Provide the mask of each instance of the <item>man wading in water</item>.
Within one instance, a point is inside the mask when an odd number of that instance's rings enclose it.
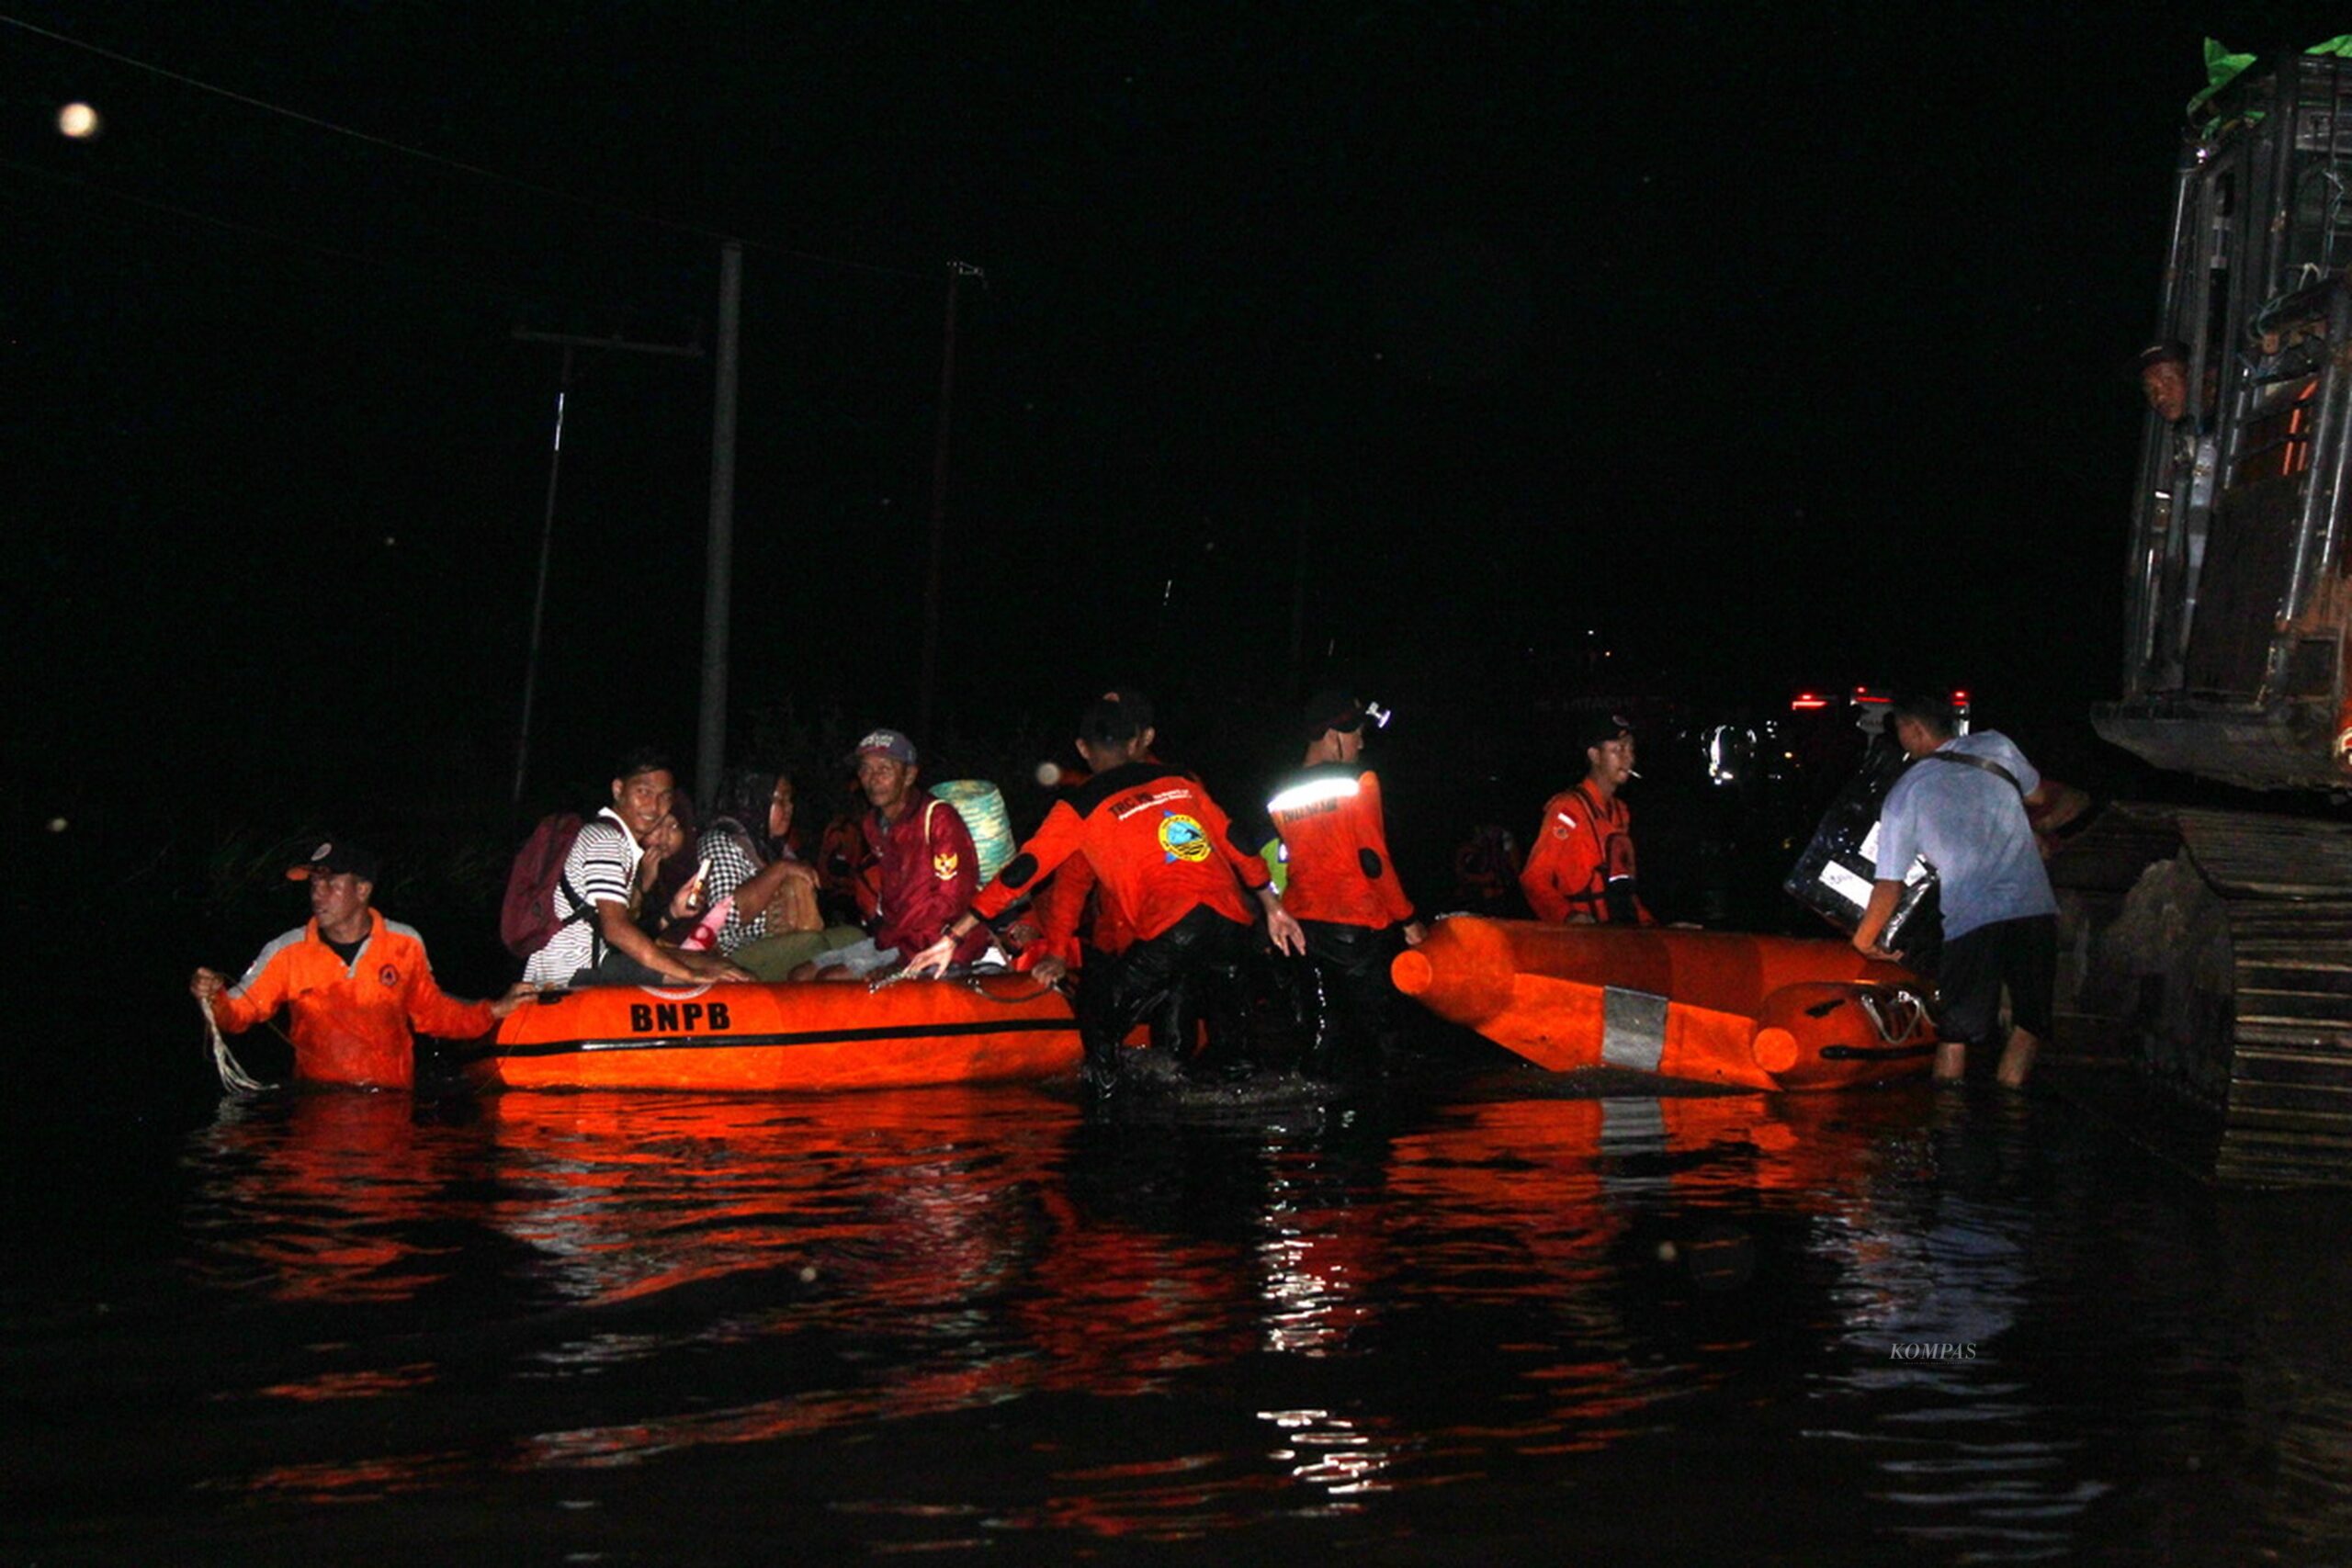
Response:
[[[1264,861],[1252,848],[1235,842],[1227,816],[1191,775],[1147,759],[1155,738],[1148,704],[1139,694],[1119,690],[1091,703],[1080,721],[1077,747],[1093,774],[1087,785],[1053,806],[1038,831],[933,943],[909,960],[908,975],[938,974],[951,961],[957,946],[1074,854],[1083,854],[1098,877],[1098,893],[1136,939],[1125,952],[1084,970],[1078,1009],[1088,1080],[1101,1093],[1119,1081],[1124,1037],[1147,1015],[1158,1023],[1197,1015],[1208,1027],[1207,1056],[1219,1061],[1239,1056],[1243,1026],[1239,966],[1254,913],[1243,889],[1253,892],[1277,947],[1296,955],[1305,946],[1298,923],[1282,906]],[[1181,1059],[1186,1041],[1155,1037],[1153,1044],[1164,1056]],[[1188,991],[1198,1008],[1167,1004]]]
[[[414,1079],[413,1031],[457,1041],[479,1037],[538,989],[521,982],[495,1001],[463,1001],[443,994],[433,976],[421,936],[411,926],[386,919],[370,903],[379,867],[377,856],[348,840],[330,840],[286,874],[309,883],[313,919],[304,927],[283,934],[266,947],[234,987],[209,968],[196,969],[189,987],[222,1032],[239,1033],[286,1008],[290,1011],[295,1077],[304,1081],[379,1089],[409,1089]]]

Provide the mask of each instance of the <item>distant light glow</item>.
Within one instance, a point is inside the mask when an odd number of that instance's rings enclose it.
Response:
[[[1791,705],[1792,711],[1807,711],[1822,709],[1828,705],[1827,699],[1810,692],[1804,692],[1793,699]]]
[[[102,119],[93,107],[85,102],[76,101],[64,105],[59,109],[56,121],[59,131],[69,139],[88,140],[96,136],[102,128]]]
[[[1062,772],[1058,764],[1052,760],[1039,762],[1034,773],[1040,787],[1053,788],[1059,783]]]

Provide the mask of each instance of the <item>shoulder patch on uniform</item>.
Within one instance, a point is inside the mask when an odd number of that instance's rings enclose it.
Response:
[[[239,980],[236,988],[241,993],[251,986],[278,953],[305,941],[307,927],[294,929],[280,935],[265,946]]]

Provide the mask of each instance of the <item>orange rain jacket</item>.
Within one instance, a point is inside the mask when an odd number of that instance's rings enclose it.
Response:
[[[290,1009],[296,1077],[308,1081],[387,1089],[408,1089],[414,1079],[413,1031],[453,1040],[475,1039],[493,1024],[490,1002],[460,1002],[441,992],[431,972],[423,940],[413,929],[370,908],[371,932],[349,966],[320,937],[315,919],[266,945],[240,980],[213,998],[212,1015],[224,1032],[241,1032],[285,1008]]]
[[[1587,780],[1548,800],[1526,864],[1520,882],[1537,919],[1558,923],[1579,918],[1608,923],[1611,919],[1605,886],[1612,877],[1633,877],[1636,871],[1628,806],[1613,794],[1604,806],[1596,798]],[[1636,901],[1637,923],[1655,924],[1649,912]]]
[[[1134,942],[1134,933],[1121,926],[1117,915],[1103,899],[1092,897],[1098,883],[1090,862],[1082,852],[1067,857],[1035,897],[1032,913],[1042,934],[1031,947],[1036,958],[1057,957],[1074,970],[1082,967],[1084,951],[1089,948],[1108,956],[1123,953]]]
[[[1379,781],[1374,772],[1351,764],[1329,763],[1308,768],[1292,778],[1268,804],[1268,813],[1283,841],[1289,874],[1283,906],[1297,919],[1380,930],[1412,919],[1414,911],[1389,862]]]
[[[1236,841],[1227,817],[1193,777],[1159,763],[1138,761],[1097,775],[1081,789],[1053,806],[1039,829],[973,902],[974,912],[991,920],[1042,877],[1082,852],[1097,879],[1098,934],[1106,918],[1141,942],[1161,935],[1195,908],[1205,906],[1245,926],[1255,919],[1255,909],[1242,890],[1268,886],[1272,877],[1261,855]]]

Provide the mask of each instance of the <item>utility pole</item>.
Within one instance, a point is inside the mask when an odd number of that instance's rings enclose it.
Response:
[[[1289,694],[1294,700],[1304,702],[1308,696],[1304,685],[1304,656],[1310,525],[1312,510],[1311,491],[1302,491],[1295,531],[1295,545],[1289,634],[1288,666]]]
[[[918,730],[922,745],[932,745],[944,536],[944,502],[949,466],[951,421],[959,284],[967,276],[985,278],[980,269],[965,262],[949,262],[939,412],[937,423],[922,619]]]
[[[731,565],[742,244],[728,240],[721,252],[701,696],[696,778],[696,802],[707,809],[711,805],[725,759],[729,620],[731,606]]]
[[[519,811],[526,780],[529,746],[544,619],[561,457],[563,422],[574,368],[575,345],[564,344],[552,435],[549,467],[526,655],[526,664],[516,746],[511,809]]]
[[[700,358],[703,351],[697,346],[643,344],[625,341],[616,336],[603,338],[537,332],[517,328],[512,333],[514,340],[558,344],[563,349],[530,629],[511,803],[519,811],[526,789],[536,693],[538,675],[561,459],[563,423],[573,377],[577,349],[612,350]]]

